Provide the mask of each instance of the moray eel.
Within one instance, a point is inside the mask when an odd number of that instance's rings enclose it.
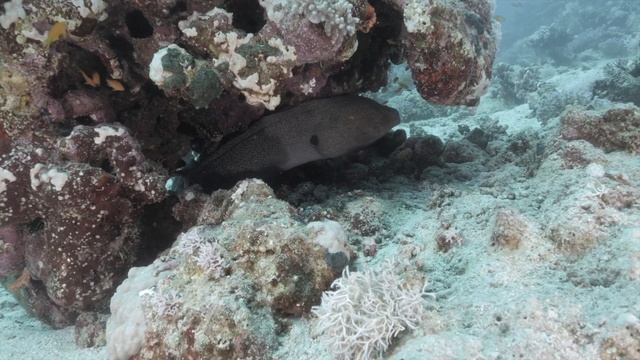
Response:
[[[250,177],[270,178],[284,171],[306,163],[322,159],[334,158],[369,145],[383,136],[393,127],[399,123],[398,111],[367,98],[351,95],[335,97],[309,101],[287,110],[267,115],[252,125],[242,134],[225,143],[209,157],[202,160],[189,174],[189,178],[209,190],[233,185],[236,181]]]

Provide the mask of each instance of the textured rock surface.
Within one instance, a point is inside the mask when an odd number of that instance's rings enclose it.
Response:
[[[271,189],[261,181],[246,179],[227,191],[219,191],[208,197],[188,192],[177,210],[182,214],[200,212],[198,225],[183,233],[167,252],[146,268],[134,268],[116,294],[111,304],[112,316],[107,327],[107,339],[110,358],[162,359],[170,357],[270,359],[277,346],[278,324],[287,316],[307,312],[346,264],[349,258],[345,235],[339,224],[328,222],[313,223],[306,227],[294,218],[294,209],[284,202],[275,198]],[[340,267],[333,261],[339,253],[345,260]],[[133,334],[131,339],[122,338],[125,333]],[[219,203],[212,208],[205,204],[212,202]],[[182,212],[187,208],[192,208],[191,212]]]
[[[192,162],[201,153],[214,151],[226,135],[243,130],[267,111],[277,110],[315,98],[377,89],[386,83],[389,63],[408,60],[422,97],[443,104],[474,104],[489,80],[497,30],[492,23],[489,0],[420,2],[342,0],[330,3],[318,0],[210,1],[143,0],[91,1],[12,0],[3,2],[0,12],[0,224],[1,233],[0,281],[14,292],[27,309],[56,326],[72,323],[78,312],[104,310],[106,300],[136,258],[135,252],[148,247],[155,237],[145,234],[148,206],[167,215],[165,176]],[[368,170],[356,165],[349,170],[353,180]],[[186,225],[196,219],[182,218]],[[156,254],[141,254],[144,260]]]
[[[636,153],[640,152],[640,110],[636,107],[632,106],[611,109],[604,112],[587,111],[579,108],[571,108],[563,115],[561,133],[563,138],[569,140],[575,140],[580,139],[585,140],[607,151],[624,150]]]
[[[419,92],[424,98],[442,104],[458,104],[477,105],[480,96],[488,89],[494,56],[496,49],[494,24],[492,24],[492,10],[488,2],[483,0],[461,1],[438,0],[434,1],[418,0],[404,1],[404,21],[407,31],[405,39],[406,56]],[[442,44],[449,44],[443,48]]]
[[[58,327],[72,320],[74,311],[101,309],[122,276],[133,260],[134,247],[138,241],[138,225],[135,219],[143,205],[160,201],[165,195],[163,170],[144,159],[137,143],[124,128],[118,125],[102,125],[95,127],[77,127],[68,137],[60,138],[54,144],[20,141],[13,142],[11,151],[0,155],[1,180],[0,205],[0,220],[9,236],[5,236],[6,249],[0,255],[5,265],[0,273],[3,283],[13,283],[14,293],[35,313]],[[68,314],[64,320],[51,318],[46,312],[36,309],[32,302],[45,303]]]

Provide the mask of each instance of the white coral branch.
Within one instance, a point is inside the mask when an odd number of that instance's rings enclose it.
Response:
[[[394,270],[393,264],[388,264],[381,270],[370,270],[350,273],[346,268],[341,278],[335,280],[330,291],[323,293],[321,305],[313,307],[312,312],[317,316],[316,331],[320,336],[320,340],[333,352],[337,359],[369,359],[382,356],[390,345],[392,340],[405,330],[416,328],[424,315],[423,298],[424,292],[423,288],[412,287],[402,281],[401,277]]]

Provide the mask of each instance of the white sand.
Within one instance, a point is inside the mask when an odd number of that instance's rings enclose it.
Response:
[[[41,360],[45,359],[58,360],[81,360],[104,359],[106,356],[103,348],[79,349],[74,343],[74,331],[72,327],[60,330],[54,330],[37,320],[29,316],[17,303],[11,294],[0,288],[0,360]]]

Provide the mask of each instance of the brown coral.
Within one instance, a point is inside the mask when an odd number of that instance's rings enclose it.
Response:
[[[562,137],[567,140],[572,140],[583,139],[607,151],[624,150],[635,153],[640,152],[640,110],[636,107],[613,108],[604,112],[587,111],[579,108],[571,108],[563,115],[561,133]]]
[[[526,219],[519,213],[515,210],[511,209],[499,209],[496,214],[494,226],[491,237],[491,245],[514,250],[520,247],[521,243],[531,235],[531,231],[530,226]]]
[[[146,161],[139,151],[139,147],[122,126],[105,125],[98,127],[79,127],[68,137],[61,140],[61,146],[51,148],[44,144],[40,147],[20,141],[15,142],[11,152],[0,156],[3,190],[0,194],[0,223],[19,227],[25,262],[31,278],[43,284],[49,299],[59,307],[72,310],[84,310],[94,308],[111,293],[122,273],[131,263],[138,230],[135,215],[143,204],[160,201],[165,196],[163,175],[161,171]],[[29,291],[20,296],[30,296]],[[3,277],[11,274],[3,273]]]
[[[480,0],[470,1],[450,1],[438,0],[425,3],[419,0],[406,0],[404,4],[404,20],[407,33],[404,39],[404,45],[407,60],[412,72],[418,91],[425,99],[442,104],[455,104],[476,105],[488,86],[496,47],[495,31],[493,27],[489,2]]]

